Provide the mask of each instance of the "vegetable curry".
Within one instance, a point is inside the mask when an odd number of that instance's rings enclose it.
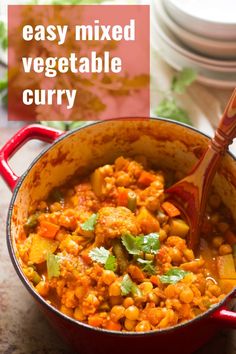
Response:
[[[152,170],[144,156],[138,156],[134,159],[118,157],[113,164],[101,166],[85,178],[78,179],[52,191],[47,200],[39,202],[36,210],[29,211],[29,216],[24,225],[24,230],[16,241],[19,259],[25,274],[37,292],[46,300],[65,314],[79,321],[108,330],[141,332],[165,328],[190,320],[217,304],[236,286],[235,257],[236,251],[236,234],[234,224],[229,212],[223,204],[218,194],[212,189],[201,233],[200,254],[196,255],[187,245],[189,227],[176,207],[166,200],[165,188],[181,177],[179,172],[166,170]]]

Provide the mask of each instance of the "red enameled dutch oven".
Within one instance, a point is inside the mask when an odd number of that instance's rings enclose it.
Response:
[[[15,244],[15,240],[22,227],[23,220],[27,215],[28,208],[34,206],[39,200],[44,199],[52,188],[66,182],[69,177],[75,174],[83,175],[106,163],[111,163],[117,157],[121,155],[128,156],[143,154],[155,165],[159,167],[171,167],[187,173],[206,148],[209,138],[194,129],[175,122],[161,119],[124,119],[122,120],[105,121],[88,125],[67,133],[37,125],[27,126],[19,131],[0,151],[0,173],[13,192],[7,220],[7,241],[12,262],[21,280],[37,302],[50,321],[75,352],[83,353],[104,354],[108,353],[119,354],[132,353],[141,354],[145,353],[178,354],[191,353],[203,344],[220,329],[227,326],[236,328],[236,314],[228,309],[229,301],[235,293],[235,289],[229,293],[223,301],[203,314],[188,322],[166,329],[143,333],[126,333],[111,331],[95,328],[77,321],[63,314],[49,304],[37,294],[23,273],[18,259]],[[232,156],[228,154],[224,157],[214,181],[215,187],[224,202],[231,211],[236,221],[236,162]],[[46,148],[32,163],[25,173],[20,177],[16,176],[8,164],[8,160],[27,140],[36,139],[52,143],[50,147]]]

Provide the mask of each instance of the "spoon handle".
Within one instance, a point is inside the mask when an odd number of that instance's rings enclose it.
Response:
[[[228,147],[232,142],[236,135],[236,88],[235,88],[227,105],[224,112],[218,127],[215,133],[215,135],[211,142],[212,147],[217,153],[224,154]]]

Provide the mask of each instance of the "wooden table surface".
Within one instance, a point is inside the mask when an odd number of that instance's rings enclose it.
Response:
[[[33,300],[20,281],[11,263],[7,250],[5,233],[6,217],[11,195],[4,182],[0,178],[0,354],[72,354],[58,337],[40,312]],[[194,84],[189,90],[185,98],[187,103],[194,109],[192,102],[195,104],[195,114],[200,114],[200,121],[203,116],[209,118],[209,121],[214,125],[219,117],[221,108],[223,107],[230,92],[214,89],[209,89],[198,84]],[[236,354],[236,331],[230,330],[225,330],[220,333],[209,343],[199,350],[196,354]],[[39,153],[42,148],[42,143],[30,142],[20,152],[16,154],[11,163],[15,170],[19,175],[24,172],[32,159]],[[0,106],[0,147],[18,130],[21,123],[11,123],[7,122],[6,113],[4,109]],[[172,75],[172,70],[163,63],[159,62],[166,75]],[[155,95],[153,95],[151,100],[155,100]],[[0,76],[4,71],[0,69]]]

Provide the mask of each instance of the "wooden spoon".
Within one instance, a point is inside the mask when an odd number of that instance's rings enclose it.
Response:
[[[205,211],[207,199],[212,181],[220,162],[228,147],[236,135],[236,89],[234,89],[233,93],[226,107],[214,137],[210,141],[207,149],[201,158],[194,166],[190,173],[184,178],[169,188],[167,189],[168,197],[167,199],[180,209],[190,226],[189,243],[189,247],[195,250],[199,243],[200,235],[200,229]]]

